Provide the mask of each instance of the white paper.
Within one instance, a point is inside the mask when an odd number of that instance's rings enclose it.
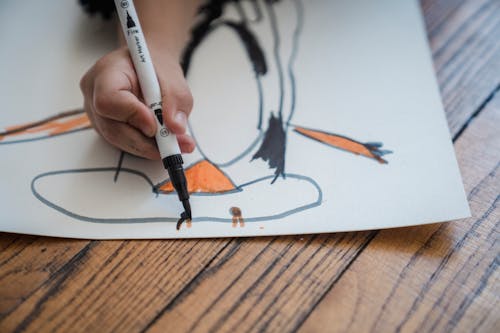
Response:
[[[91,129],[74,128],[74,132],[51,136],[45,132],[3,137],[0,143],[2,184],[0,188],[0,231],[81,238],[184,238],[317,233],[386,228],[453,220],[470,215],[438,91],[419,7],[415,1],[384,0],[327,1],[283,0],[268,8],[262,1],[256,9],[248,2],[242,2],[248,28],[264,52],[268,72],[257,79],[240,35],[226,22],[241,22],[240,13],[233,4],[226,6],[217,26],[194,52],[188,76],[195,102],[189,125],[199,147],[194,153],[184,156],[186,168],[207,158],[231,181],[235,188],[224,193],[196,193],[191,196],[193,219],[190,229],[185,223],[176,231],[176,222],[183,209],[175,194],[155,194],[152,187],[168,180],[161,163],[125,155],[115,183],[120,152],[108,144]],[[81,76],[98,58],[115,47],[115,23],[87,17],[74,1],[33,1],[3,1],[0,5],[0,98],[3,110],[0,114],[0,133],[16,125],[31,123],[67,111],[81,108],[83,101],[78,85]],[[274,179],[275,170],[262,159],[252,159],[262,144],[271,114],[279,116],[280,102],[286,135],[284,174]],[[297,127],[344,136],[362,143],[377,142],[384,144],[377,149],[393,151],[380,157],[388,164],[338,149],[296,132]],[[257,128],[262,98],[261,131]],[[282,85],[279,74],[278,56],[282,70]]]

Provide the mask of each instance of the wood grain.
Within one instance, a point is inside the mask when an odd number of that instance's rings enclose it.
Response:
[[[457,138],[457,149],[475,218],[462,222],[376,232],[344,233],[328,235],[242,239],[172,241],[79,241],[4,234],[0,235],[0,332],[22,331],[49,332],[168,331],[217,331],[240,330],[248,331],[341,330],[345,328],[364,330],[389,331],[399,328],[404,331],[423,330],[491,331],[498,328],[498,271],[498,230],[493,223],[499,221],[494,196],[498,194],[498,179],[492,163],[499,152],[494,149],[492,128],[498,123],[498,99],[495,95],[499,85],[499,28],[499,2],[495,0],[454,1],[448,0],[423,0],[422,4],[439,82],[452,135]]]
[[[73,262],[85,255],[84,249],[88,241],[73,240],[9,234],[2,234],[0,244],[0,318],[3,318],[18,306],[38,288],[43,284],[57,276],[66,273],[71,267]]]
[[[363,247],[370,238],[368,233],[341,233],[334,235],[327,235],[287,237],[278,237],[270,239],[235,241],[237,245],[233,246],[221,257],[225,260],[215,260],[199,278],[195,286],[180,294],[179,298],[167,306],[157,321],[153,322],[147,331],[154,332],[174,331],[179,332],[195,332],[260,331],[291,331],[315,304],[325,291]]]
[[[451,132],[455,135],[466,124],[470,117],[484,106],[484,102],[491,98],[492,94],[500,89],[500,34],[500,0],[471,0],[467,1],[447,0],[423,0],[422,5],[436,72]]]
[[[89,331],[138,331],[151,320],[158,310],[181,290],[194,277],[209,264],[213,257],[224,247],[225,241],[217,240],[156,241],[114,241],[92,242],[87,245],[84,257],[79,258],[78,264],[53,279],[48,280],[2,321],[0,328],[0,332],[15,331]]]

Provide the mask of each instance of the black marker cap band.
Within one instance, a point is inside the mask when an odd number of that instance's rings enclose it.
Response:
[[[172,155],[165,158],[162,161],[169,174],[170,180],[179,197],[179,200],[183,201],[183,202],[189,199],[189,193],[187,187],[187,182],[182,165],[183,161],[182,157],[179,153],[175,155]]]
[[[183,162],[182,156],[179,154],[174,155],[168,156],[162,159],[163,164],[166,169],[172,168],[178,166],[182,166]]]

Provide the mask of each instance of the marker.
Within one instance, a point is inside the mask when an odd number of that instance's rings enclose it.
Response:
[[[161,92],[160,87],[143,33],[141,28],[137,14],[132,0],[115,0],[115,4],[124,34],[146,104],[154,114],[157,124],[157,130],[155,136],[157,144],[162,160],[163,164],[167,170],[172,183],[184,208],[185,212],[181,215],[181,219],[191,219],[191,209],[189,201],[189,194],[187,190],[187,183],[183,168],[183,161],[176,136],[165,127],[162,114],[162,109]]]

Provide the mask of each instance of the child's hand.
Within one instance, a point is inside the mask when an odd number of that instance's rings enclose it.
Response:
[[[108,54],[99,60],[83,77],[80,84],[84,97],[84,107],[95,129],[110,143],[126,152],[150,159],[159,159],[160,157],[156,144],[153,138],[156,131],[156,122],[152,113],[142,100],[139,83],[130,57],[127,48],[123,47]],[[194,141],[186,132],[187,120],[193,105],[192,97],[180,67],[178,63],[164,55],[164,61],[155,65],[162,92],[163,116],[167,126],[177,137],[182,152],[192,152],[194,148]]]

